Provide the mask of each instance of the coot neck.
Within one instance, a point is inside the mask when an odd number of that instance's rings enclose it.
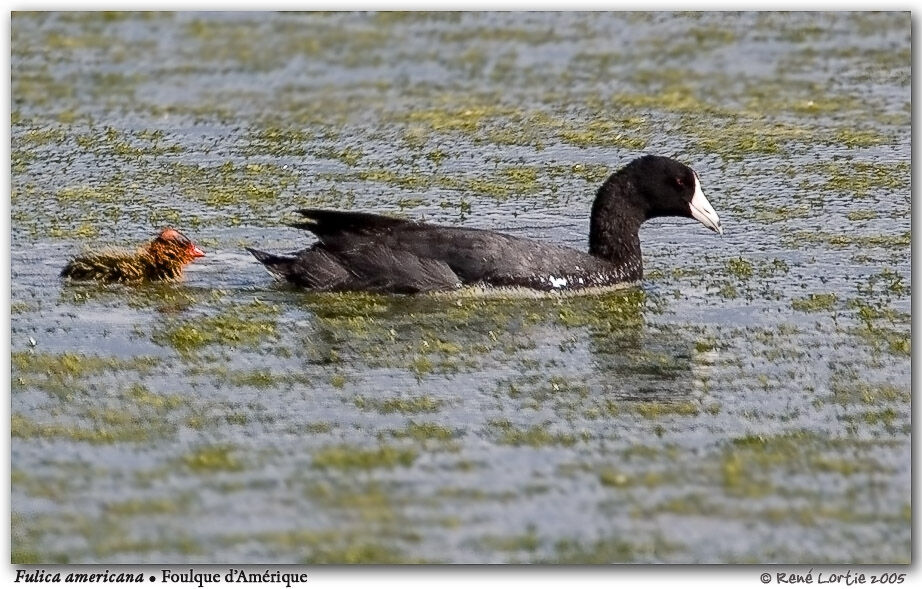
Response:
[[[626,197],[633,189],[630,179],[616,174],[610,177],[600,188],[592,207],[589,238],[589,253],[615,265],[627,280],[640,280],[643,275],[642,257],[638,232],[647,215],[638,206]]]

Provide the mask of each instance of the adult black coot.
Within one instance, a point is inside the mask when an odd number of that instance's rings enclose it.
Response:
[[[292,225],[316,234],[318,242],[298,252],[280,255],[247,248],[276,277],[314,291],[365,291],[395,293],[414,293],[450,290],[469,285],[488,287],[521,287],[543,291],[571,291],[641,280],[643,269],[638,229],[648,219],[665,216],[691,217],[717,233],[722,233],[719,217],[703,194],[697,174],[688,166],[667,157],[648,155],[634,160],[610,177],[599,188],[591,212],[588,254],[566,247],[485,230],[431,224],[366,213],[313,209],[300,210],[306,221]]]

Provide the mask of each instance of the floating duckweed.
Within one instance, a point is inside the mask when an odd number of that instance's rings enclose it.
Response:
[[[228,445],[215,445],[211,446],[203,446],[181,457],[181,462],[188,468],[194,471],[200,472],[219,471],[238,471],[243,469],[243,464],[235,455],[235,448]]]
[[[170,395],[154,394],[146,387],[139,383],[135,383],[128,387],[123,394],[126,399],[132,403],[140,407],[148,407],[152,409],[163,410],[169,411],[181,407],[186,401],[182,396],[177,394]]]
[[[410,364],[410,368],[415,375],[420,376],[432,372],[433,368],[433,363],[427,356],[416,356]]]
[[[793,300],[790,305],[794,310],[806,312],[831,311],[835,309],[838,298],[835,293],[810,293],[807,297]]]
[[[815,165],[817,172],[826,177],[825,183],[816,184],[804,179],[801,186],[806,190],[820,190],[844,194],[850,197],[867,195],[873,191],[880,190],[894,191],[899,190],[908,190],[910,181],[910,166],[908,162],[893,162],[873,163],[858,161],[851,161],[846,163],[836,162]]]
[[[850,234],[818,232],[810,232],[802,231],[784,239],[795,246],[801,247],[806,244],[824,243],[834,248],[857,247],[867,248],[871,247],[892,248],[903,248],[911,245],[911,232],[907,231],[899,234],[860,235]]]
[[[567,129],[560,131],[560,136],[563,141],[580,147],[599,146],[619,147],[637,150],[643,149],[647,141],[641,137],[632,136],[625,133],[625,127],[635,126],[638,122],[644,119],[629,119],[627,122],[603,120],[590,122],[579,129]]]
[[[558,564],[603,564],[657,561],[665,560],[672,553],[683,548],[680,544],[666,541],[658,537],[646,540],[640,538],[629,540],[622,538],[611,537],[593,541],[586,541],[567,539],[557,541],[554,545],[555,555],[549,558],[537,561]]]
[[[277,156],[304,156],[307,152],[305,145],[310,138],[307,132],[299,129],[282,129],[275,126],[251,132],[249,145],[245,152],[252,154],[260,154],[267,153]]]
[[[870,210],[857,210],[849,212],[846,216],[849,220],[854,221],[861,221],[875,219],[878,215],[876,211]]]
[[[865,325],[851,331],[863,340],[872,349],[876,351],[884,351],[891,354],[910,357],[911,353],[911,334],[909,330],[900,330],[883,327],[878,327],[870,325]]]
[[[910,287],[906,284],[902,274],[889,268],[884,268],[883,270],[868,277],[866,284],[857,286],[859,293],[869,296],[881,296],[888,300],[892,296],[902,296],[910,293]]]
[[[892,426],[894,420],[900,416],[895,409],[889,407],[885,409],[864,411],[860,415],[860,419],[869,425],[873,425],[882,424],[886,426]]]
[[[12,374],[14,386],[34,386],[53,394],[64,397],[70,397],[84,388],[86,377],[107,372],[134,370],[142,374],[148,374],[159,364],[159,360],[151,357],[140,357],[130,360],[124,360],[112,357],[88,356],[71,353],[55,354],[20,351],[12,353]]]
[[[15,315],[25,313],[32,311],[36,309],[36,303],[32,303],[24,301],[15,301],[10,304],[10,314]]]
[[[406,118],[411,123],[423,123],[433,130],[441,132],[450,131],[462,131],[470,133],[476,131],[484,120],[514,112],[507,107],[497,106],[476,106],[472,107],[449,109],[435,109],[411,112]]]
[[[485,547],[491,550],[496,550],[504,552],[534,552],[538,550],[542,543],[534,528],[530,528],[524,534],[509,536],[488,536],[481,539],[480,543]]]
[[[76,136],[73,140],[84,150],[93,152],[100,157],[138,159],[143,157],[160,156],[180,153],[183,149],[179,144],[163,144],[164,135],[162,131],[123,131],[108,126],[103,129],[92,129],[90,133]]]
[[[233,385],[238,386],[250,386],[263,389],[278,385],[281,379],[277,378],[271,371],[259,369],[247,372],[240,372],[232,374],[230,380]]]
[[[888,403],[905,403],[910,401],[911,395],[910,391],[888,383],[871,383],[855,381],[853,374],[845,379],[834,379],[831,384],[832,398],[835,402],[843,405],[853,403],[861,403],[867,405],[878,405]]]
[[[840,129],[834,133],[834,141],[842,144],[850,148],[857,148],[868,147],[890,143],[892,139],[877,131],[869,130]]]
[[[753,265],[751,262],[740,257],[741,258],[732,258],[726,262],[726,269],[728,273],[739,279],[748,279],[753,277],[754,273]]]
[[[365,540],[358,540],[348,545],[340,548],[327,545],[317,548],[305,562],[309,564],[329,564],[338,565],[361,564],[407,564],[415,561],[414,559],[408,558],[400,551],[393,547]]]
[[[332,432],[334,425],[328,422],[317,422],[315,423],[309,423],[304,426],[304,430],[312,434],[320,434]]]
[[[112,516],[126,517],[147,516],[158,514],[173,514],[178,513],[181,509],[181,504],[175,499],[158,498],[156,499],[130,499],[108,503],[104,507],[106,513]]]
[[[393,468],[399,466],[411,466],[417,457],[417,452],[409,448],[399,448],[391,446],[382,446],[372,449],[368,449],[352,446],[343,445],[324,448],[315,452],[313,456],[313,464],[315,468],[346,469],[358,469]]]
[[[17,145],[21,143],[33,146],[38,146],[50,143],[59,143],[64,141],[66,137],[66,133],[64,129],[57,127],[52,127],[41,129],[32,129],[22,134],[17,136],[14,143]]]
[[[626,92],[615,94],[611,100],[612,105],[642,109],[653,108],[670,111],[685,112],[708,112],[712,110],[710,106],[695,97],[693,92],[687,87],[681,86],[677,86],[663,89],[659,92],[647,94],[643,93],[632,93]]]
[[[88,356],[68,352],[60,354],[42,353],[34,353],[30,351],[12,352],[12,363],[14,370],[18,370],[24,373],[55,375],[74,378],[109,370],[126,369],[132,368],[148,371],[159,364],[159,359],[148,357],[142,357],[127,361],[114,357]]]
[[[389,433],[397,438],[410,438],[421,442],[430,440],[441,441],[449,441],[455,437],[455,433],[449,428],[436,423],[428,422],[417,423],[411,421],[403,430],[394,430]]]
[[[699,404],[693,401],[683,401],[681,402],[646,402],[634,404],[634,410],[641,416],[647,419],[656,419],[666,415],[678,415],[682,416],[697,415],[701,412]]]
[[[153,340],[162,345],[169,345],[181,353],[188,354],[208,345],[237,346],[257,346],[276,333],[276,320],[270,317],[278,314],[278,307],[256,300],[252,303],[232,305],[219,315],[179,321],[157,332]]]
[[[613,468],[604,468],[599,473],[599,481],[603,486],[621,488],[632,486],[637,486],[654,487],[662,484],[667,479],[662,472],[649,471],[640,475],[629,475]]]
[[[364,410],[371,410],[386,414],[396,413],[407,414],[429,413],[438,412],[445,403],[428,395],[412,397],[389,398],[381,400],[377,399],[372,399],[362,396],[356,397],[354,401],[355,406]]]
[[[605,486],[616,487],[624,487],[630,485],[630,478],[625,474],[613,469],[604,469],[599,475],[600,483]]]
[[[771,436],[750,435],[734,439],[726,449],[723,462],[725,488],[730,492],[749,496],[760,496],[773,492],[765,482],[773,468],[782,468],[789,472],[834,472],[846,476],[859,472],[880,469],[879,465],[872,458],[857,458],[853,460],[833,460],[824,454],[822,440],[807,432],[793,432]]]
[[[753,208],[754,212],[753,216],[755,220],[765,223],[772,223],[781,222],[796,218],[802,218],[810,215],[811,209],[807,205],[791,206],[769,207],[755,205]]]
[[[695,351],[699,353],[706,353],[711,351],[717,348],[717,342],[716,338],[712,337],[706,337],[706,338],[695,340]]]
[[[551,177],[571,177],[575,176],[581,178],[594,187],[609,177],[612,172],[608,165],[598,164],[590,164],[576,163],[569,165],[562,165],[552,166],[546,169],[546,173]]]
[[[28,517],[16,512],[11,512],[11,563],[22,564],[39,564],[52,562],[66,563],[70,561],[65,554],[46,555],[41,553],[38,548],[41,538],[39,531],[44,518],[31,513]]]
[[[147,423],[139,423],[136,417],[109,410],[92,415],[94,423],[92,427],[58,423],[39,423],[24,415],[14,413],[11,419],[11,437],[27,439],[35,438],[50,439],[63,438],[78,442],[85,442],[93,444],[110,444],[148,441],[165,433],[164,428]]]
[[[514,426],[509,420],[504,419],[490,420],[489,427],[496,432],[499,443],[506,445],[519,446],[525,445],[535,447],[560,445],[565,446],[571,446],[581,439],[585,439],[585,436],[578,436],[568,433],[552,433],[546,424],[522,428]]]
[[[705,126],[698,124],[688,124],[689,132],[698,137],[698,146],[702,151],[720,154],[725,160],[738,161],[751,154],[770,154],[775,155],[784,153],[792,142],[810,140],[811,130],[795,125],[777,122],[773,123],[755,119],[737,120],[735,117],[728,122],[718,125],[716,129],[712,126]]]
[[[467,193],[473,192],[501,198],[516,196],[526,196],[536,192],[542,187],[538,180],[538,171],[535,167],[508,166],[498,169],[491,178],[467,178],[450,175],[434,175],[419,173],[399,173],[392,170],[369,170],[361,171],[356,174],[358,179],[388,183],[406,189],[428,189],[434,186]]]
[[[381,169],[379,170],[367,170],[358,172],[357,177],[362,180],[380,182],[395,185],[405,189],[426,189],[430,188],[433,180],[431,177],[420,174],[400,174],[392,170]]]

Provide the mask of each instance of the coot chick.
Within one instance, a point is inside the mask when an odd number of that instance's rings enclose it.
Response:
[[[77,280],[93,280],[101,282],[133,282],[167,280],[176,280],[182,277],[184,267],[196,258],[204,256],[204,252],[183,234],[172,228],[165,228],[149,243],[135,251],[123,249],[110,248],[84,254],[70,261],[61,272],[61,276]]]
[[[697,174],[688,166],[667,157],[648,155],[634,160],[612,175],[599,187],[591,212],[588,253],[565,247],[485,230],[437,225],[366,213],[313,209],[299,210],[306,220],[292,225],[312,232],[319,240],[310,247],[284,256],[247,248],[276,277],[314,291],[364,291],[406,294],[456,289],[466,285],[489,287],[521,287],[543,291],[568,291],[607,286],[640,280],[644,274],[638,232],[641,223],[656,217],[673,216],[694,218],[716,233],[722,233],[719,217],[703,194]]]

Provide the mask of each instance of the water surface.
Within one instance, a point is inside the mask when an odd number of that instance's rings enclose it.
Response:
[[[231,14],[14,13],[12,20],[11,350],[13,562],[251,562],[904,563],[910,560],[910,18],[908,13],[760,14],[585,13]],[[310,236],[285,225],[299,206],[330,206],[489,228],[584,249],[594,191],[609,173],[644,152],[675,156],[695,168],[727,231],[721,239],[688,219],[653,220],[641,230],[646,276],[642,284],[612,293],[563,299],[317,295],[275,284],[243,246],[286,252],[310,244]],[[141,243],[167,223],[178,227],[208,251],[179,284],[127,286],[64,285],[57,276],[68,257],[84,249]]]

